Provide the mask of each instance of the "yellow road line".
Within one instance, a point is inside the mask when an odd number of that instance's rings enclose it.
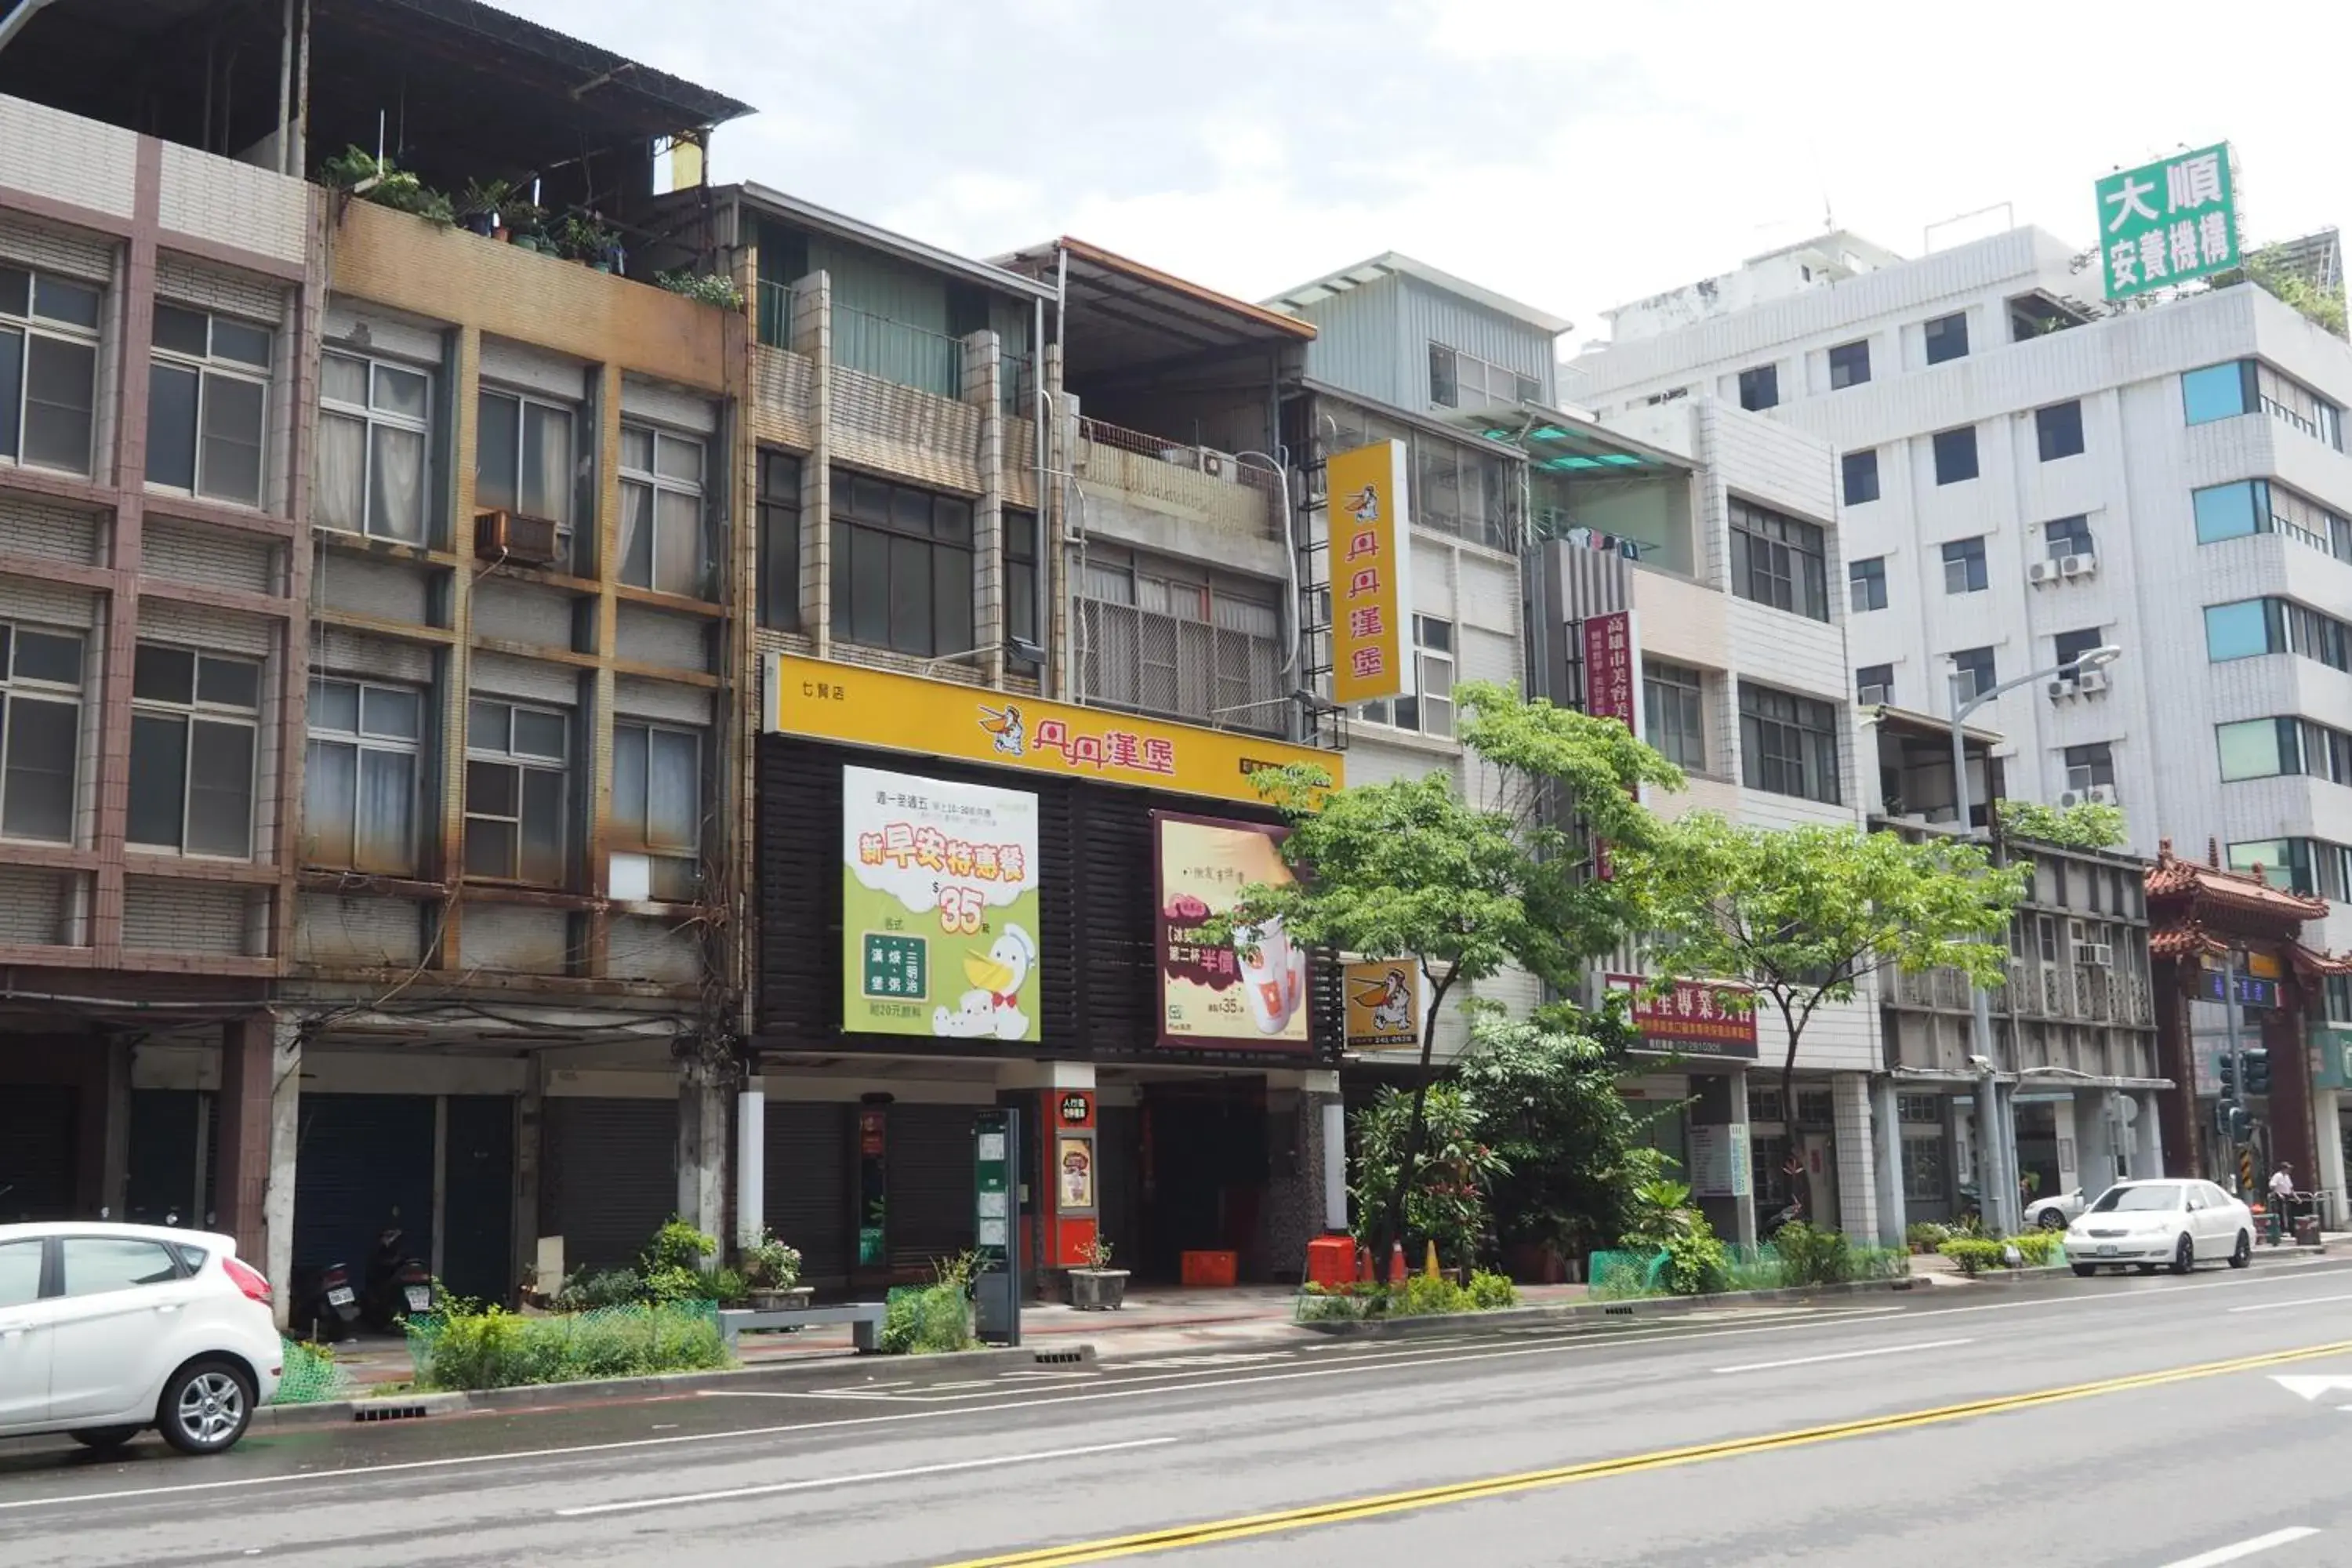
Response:
[[[1911,1412],[1344,1500],[959,1562],[946,1568],[1057,1568],[1341,1523],[1584,1481],[1911,1428],[2351,1352],[2350,1341],[2104,1380]]]

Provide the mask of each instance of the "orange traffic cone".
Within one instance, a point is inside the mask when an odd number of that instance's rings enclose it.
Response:
[[[1401,1241],[1392,1241],[1389,1269],[1389,1284],[1401,1286],[1408,1275]]]
[[[1425,1277],[1433,1279],[1439,1277],[1440,1270],[1437,1255],[1433,1239],[1426,1243],[1425,1258],[1423,1271]]]

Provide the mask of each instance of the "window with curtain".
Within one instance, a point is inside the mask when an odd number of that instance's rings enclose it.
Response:
[[[319,677],[310,686],[302,855],[305,864],[385,876],[415,877],[420,865],[417,823],[425,698],[418,689],[357,679]]]
[[[757,521],[760,581],[759,614],[762,626],[795,631],[801,625],[802,459],[787,452],[761,449],[758,456]]]
[[[572,765],[571,717],[564,710],[478,697],[468,702],[465,808],[465,869],[467,877],[561,888],[569,880],[569,772]]]
[[[1742,782],[1746,787],[1830,804],[1838,804],[1840,794],[1837,736],[1842,711],[1832,704],[1743,681],[1738,689],[1742,747]]]
[[[1644,741],[1678,766],[1692,772],[1703,772],[1706,764],[1702,676],[1696,668],[1659,659],[1643,660]]]
[[[478,510],[503,510],[555,522],[566,563],[577,563],[572,534],[574,513],[573,453],[574,412],[570,408],[523,395],[483,389],[478,402],[476,503]]]
[[[86,475],[91,474],[102,290],[97,285],[0,263],[0,459]]]
[[[704,489],[704,443],[700,440],[632,424],[622,425],[620,447],[621,557],[620,581],[627,584],[689,597],[705,598],[709,591]]]
[[[1827,588],[1825,531],[1818,526],[1735,498],[1729,506],[1732,588],[1739,597],[1821,621],[1831,619]]]
[[[267,421],[274,331],[271,328],[160,300],[155,304],[150,374],[146,480],[207,499],[257,507],[263,503]]]
[[[432,383],[427,373],[381,361],[331,351],[322,355],[311,507],[313,521],[323,527],[418,544],[426,541]]]
[[[652,890],[655,899],[689,902],[701,884],[699,855],[703,811],[702,735],[698,730],[625,718],[614,724],[610,848],[646,853],[653,862]]]
[[[832,473],[832,631],[845,641],[932,658],[966,657],[975,653],[972,502],[965,498],[902,485],[838,468]]]
[[[258,661],[143,640],[135,646],[127,839],[139,849],[247,859],[252,852],[256,762],[262,668]]]
[[[69,844],[74,837],[85,641],[79,631],[0,625],[0,835],[13,838]]]

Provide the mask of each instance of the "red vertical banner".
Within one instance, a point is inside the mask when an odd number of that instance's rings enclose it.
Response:
[[[1584,711],[1592,717],[1619,720],[1637,740],[1643,733],[1642,665],[1634,611],[1626,610],[1588,616],[1580,624],[1580,648],[1583,676]],[[1606,843],[1596,837],[1593,848],[1595,875],[1608,880],[1614,875]]]

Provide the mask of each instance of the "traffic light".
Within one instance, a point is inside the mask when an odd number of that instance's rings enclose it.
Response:
[[[2234,1100],[2237,1095],[2236,1075],[2234,1058],[2225,1050],[2218,1058],[2219,1075],[2222,1100]]]
[[[2231,1104],[2226,1109],[2227,1134],[2230,1141],[2234,1144],[2245,1142],[2251,1132],[2251,1114],[2243,1105]]]
[[[2255,1047],[2245,1050],[2245,1091],[2251,1095],[2267,1095],[2271,1089],[2271,1069],[2267,1047]]]

